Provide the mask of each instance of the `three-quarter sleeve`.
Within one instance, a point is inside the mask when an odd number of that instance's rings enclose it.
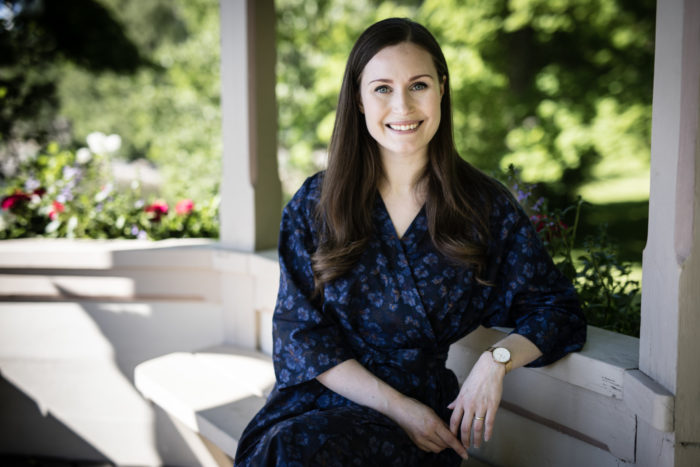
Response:
[[[493,281],[490,304],[482,320],[482,325],[512,327],[514,333],[524,336],[536,345],[544,355],[527,365],[533,367],[548,365],[569,353],[581,350],[586,338],[586,324],[577,295],[571,283],[554,264],[526,214],[513,200],[496,207],[500,222],[498,228],[494,227],[489,278]]]
[[[314,185],[319,182],[314,177],[307,181],[283,210],[278,247],[280,270],[280,282],[278,296],[273,318],[273,360],[278,386],[284,388],[305,382],[353,356],[345,341],[339,323],[324,312],[321,297],[314,297],[314,282],[311,264],[311,255],[315,248],[311,222],[313,214]]]

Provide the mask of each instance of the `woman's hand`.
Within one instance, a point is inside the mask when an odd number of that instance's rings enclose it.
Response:
[[[430,452],[439,452],[448,447],[453,448],[462,458],[467,459],[466,450],[444,422],[431,408],[416,400],[406,396],[384,382],[366,369],[354,359],[350,359],[343,362],[317,376],[319,382],[335,392],[359,404],[372,408],[394,420],[408,435],[411,440],[422,450]]]
[[[453,448],[464,460],[468,457],[465,447],[461,444],[453,432],[451,432],[447,425],[431,408],[416,400],[408,397],[404,397],[391,410],[390,417],[407,433],[409,437],[421,450],[436,453],[440,452],[446,448]]]
[[[455,436],[461,433],[461,441],[465,448],[470,447],[470,435],[473,428],[474,436],[473,442],[475,447],[480,447],[483,438],[487,442],[491,437],[494,423],[495,415],[501,400],[505,370],[505,365],[495,362],[490,352],[484,352],[476,363],[462,386],[457,398],[447,406],[453,411],[450,422],[450,431]]]

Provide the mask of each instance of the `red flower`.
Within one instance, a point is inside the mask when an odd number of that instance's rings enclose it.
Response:
[[[53,220],[57,219],[58,214],[64,212],[65,208],[64,204],[61,203],[57,201],[53,201],[51,209],[50,209],[48,214],[50,219]]]
[[[542,214],[532,215],[530,219],[534,226],[538,234],[545,230],[546,238],[547,241],[551,241],[552,237],[562,237],[562,234],[569,228],[563,221],[556,221]]]
[[[28,202],[31,198],[29,195],[18,190],[16,190],[14,194],[4,197],[1,202],[1,206],[2,210],[11,210],[16,207],[18,207],[24,203]]]
[[[160,221],[161,217],[168,213],[168,206],[166,202],[162,201],[155,201],[149,205],[144,208],[144,211],[153,215],[151,219],[155,222]]]
[[[178,202],[175,207],[175,210],[178,215],[184,215],[188,214],[193,210],[194,206],[193,201],[189,199],[183,199]]]

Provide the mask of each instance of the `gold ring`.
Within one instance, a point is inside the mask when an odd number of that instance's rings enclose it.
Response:
[[[474,419],[477,420],[481,421],[485,420],[485,417],[481,417],[475,416]]]

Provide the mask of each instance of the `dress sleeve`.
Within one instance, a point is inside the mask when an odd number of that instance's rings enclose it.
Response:
[[[289,387],[312,379],[327,370],[353,356],[345,342],[339,324],[324,312],[321,298],[313,296],[314,283],[311,265],[311,254],[315,249],[314,241],[310,221],[313,212],[311,207],[313,194],[309,193],[309,180],[283,210],[278,247],[280,271],[280,280],[278,296],[273,318],[273,360],[277,382],[280,388]]]
[[[483,317],[482,324],[487,327],[495,326],[514,327],[513,332],[524,336],[534,343],[544,355],[526,366],[535,367],[547,365],[570,353],[581,349],[586,340],[586,324],[577,295],[571,283],[558,269],[545,249],[528,217],[513,200],[501,206],[498,218],[498,227],[494,229],[491,260],[487,277],[494,283],[490,303]]]

